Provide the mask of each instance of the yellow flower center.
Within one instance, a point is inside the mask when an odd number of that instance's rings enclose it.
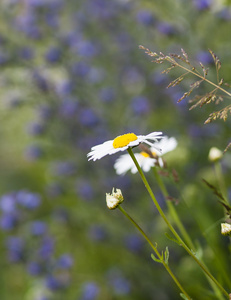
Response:
[[[137,140],[137,136],[133,133],[130,133],[126,134],[116,137],[113,142],[113,147],[116,148],[121,148],[126,146],[131,142]]]
[[[145,157],[145,158],[150,157],[148,153],[143,151],[140,153],[140,154]]]

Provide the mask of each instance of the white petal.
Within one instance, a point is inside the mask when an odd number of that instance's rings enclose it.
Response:
[[[162,150],[159,154],[159,152],[156,153],[159,155],[163,155],[175,149],[178,143],[174,137],[169,138],[166,136],[165,136],[158,142],[153,144],[153,146],[150,150],[154,152],[158,149],[158,148]]]
[[[116,161],[114,165],[115,170],[118,175],[124,174],[131,169],[134,164],[134,163],[129,154],[123,154],[125,155],[121,155]]]

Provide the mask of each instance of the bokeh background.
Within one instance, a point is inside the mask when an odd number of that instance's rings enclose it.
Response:
[[[128,132],[147,134],[153,131],[160,131],[177,139],[179,146],[165,157],[170,170],[175,169],[179,176],[179,182],[175,183],[168,177],[163,178],[171,196],[180,200],[176,207],[190,235],[200,248],[204,259],[213,273],[225,287],[230,289],[222,276],[230,262],[228,238],[220,236],[220,221],[224,216],[223,209],[210,189],[202,181],[202,177],[216,185],[213,166],[208,160],[209,149],[214,145],[222,150],[228,145],[230,137],[230,119],[224,122],[220,120],[207,125],[203,124],[209,113],[217,109],[214,104],[190,111],[188,101],[177,102],[195,78],[189,77],[180,85],[166,90],[167,85],[182,72],[175,71],[169,74],[161,74],[165,66],[154,64],[144,51],[138,48],[140,44],[156,52],[171,53],[180,53],[182,47],[187,52],[192,63],[199,67],[199,61],[209,68],[209,79],[216,81],[215,67],[208,48],[215,52],[222,62],[221,75],[227,82],[231,82],[231,41],[230,37],[231,21],[230,1],[200,0],[149,1],[143,0],[1,0],[0,7],[0,183],[1,200],[0,234],[1,246],[0,298],[4,300],[43,300],[47,299],[104,300],[124,299],[167,300],[179,299],[179,292],[172,280],[162,266],[151,259],[151,249],[137,231],[119,211],[108,211],[104,196],[114,187],[122,189],[125,199],[124,206],[161,250],[168,245],[170,253],[170,265],[184,287],[194,299],[216,299],[201,271],[179,246],[165,237],[166,227],[158,215],[138,175],[128,174],[121,176],[116,175],[113,166],[118,155],[108,156],[96,162],[88,162],[86,156],[92,146]],[[229,193],[230,175],[231,158],[228,151],[221,163]],[[146,175],[164,210],[166,204],[151,173]],[[203,84],[197,92],[201,95],[211,88]],[[229,104],[230,99],[225,99],[223,105]]]

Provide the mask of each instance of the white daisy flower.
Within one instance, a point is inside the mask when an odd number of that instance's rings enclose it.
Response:
[[[152,147],[158,151],[160,151],[160,149],[156,149],[154,145],[153,141],[155,142],[159,139],[161,139],[162,132],[153,132],[147,135],[135,135],[134,133],[130,133],[119,136],[112,140],[107,141],[102,144],[92,147],[90,152],[87,154],[88,160],[92,160],[94,161],[103,157],[107,155],[109,155],[128,149],[129,147],[133,147],[137,146],[141,143],[145,143]]]
[[[147,151],[143,151],[140,153],[135,153],[134,155],[138,163],[144,172],[148,172],[157,162],[162,168],[164,165],[163,161],[161,157],[161,156],[175,149],[177,145],[177,140],[173,137],[169,138],[165,136],[158,142],[154,143],[152,147],[146,152]],[[114,165],[117,174],[120,175],[124,174],[131,169],[131,173],[135,173],[138,171],[132,159],[129,154],[124,154],[119,157],[116,161]]]

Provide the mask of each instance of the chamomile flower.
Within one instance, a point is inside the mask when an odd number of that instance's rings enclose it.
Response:
[[[141,143],[145,143],[152,147],[158,151],[160,151],[160,149],[156,149],[155,144],[153,141],[156,142],[160,139],[162,138],[162,132],[153,132],[147,135],[135,135],[134,133],[130,133],[119,136],[112,140],[107,141],[102,144],[92,147],[90,152],[87,154],[88,160],[92,160],[94,161],[103,157],[107,155],[109,155],[128,149],[129,147],[133,147],[137,146]]]
[[[157,164],[161,167],[165,166],[161,157],[163,155],[175,149],[177,145],[177,140],[173,137],[169,138],[165,136],[159,141],[154,143],[152,147],[147,151],[143,151],[139,153],[135,153],[134,155],[138,163],[144,172],[148,172],[155,164]],[[131,173],[136,173],[137,169],[132,159],[129,154],[124,154],[119,157],[116,161],[114,165],[117,174],[120,175],[124,174],[131,169]]]

